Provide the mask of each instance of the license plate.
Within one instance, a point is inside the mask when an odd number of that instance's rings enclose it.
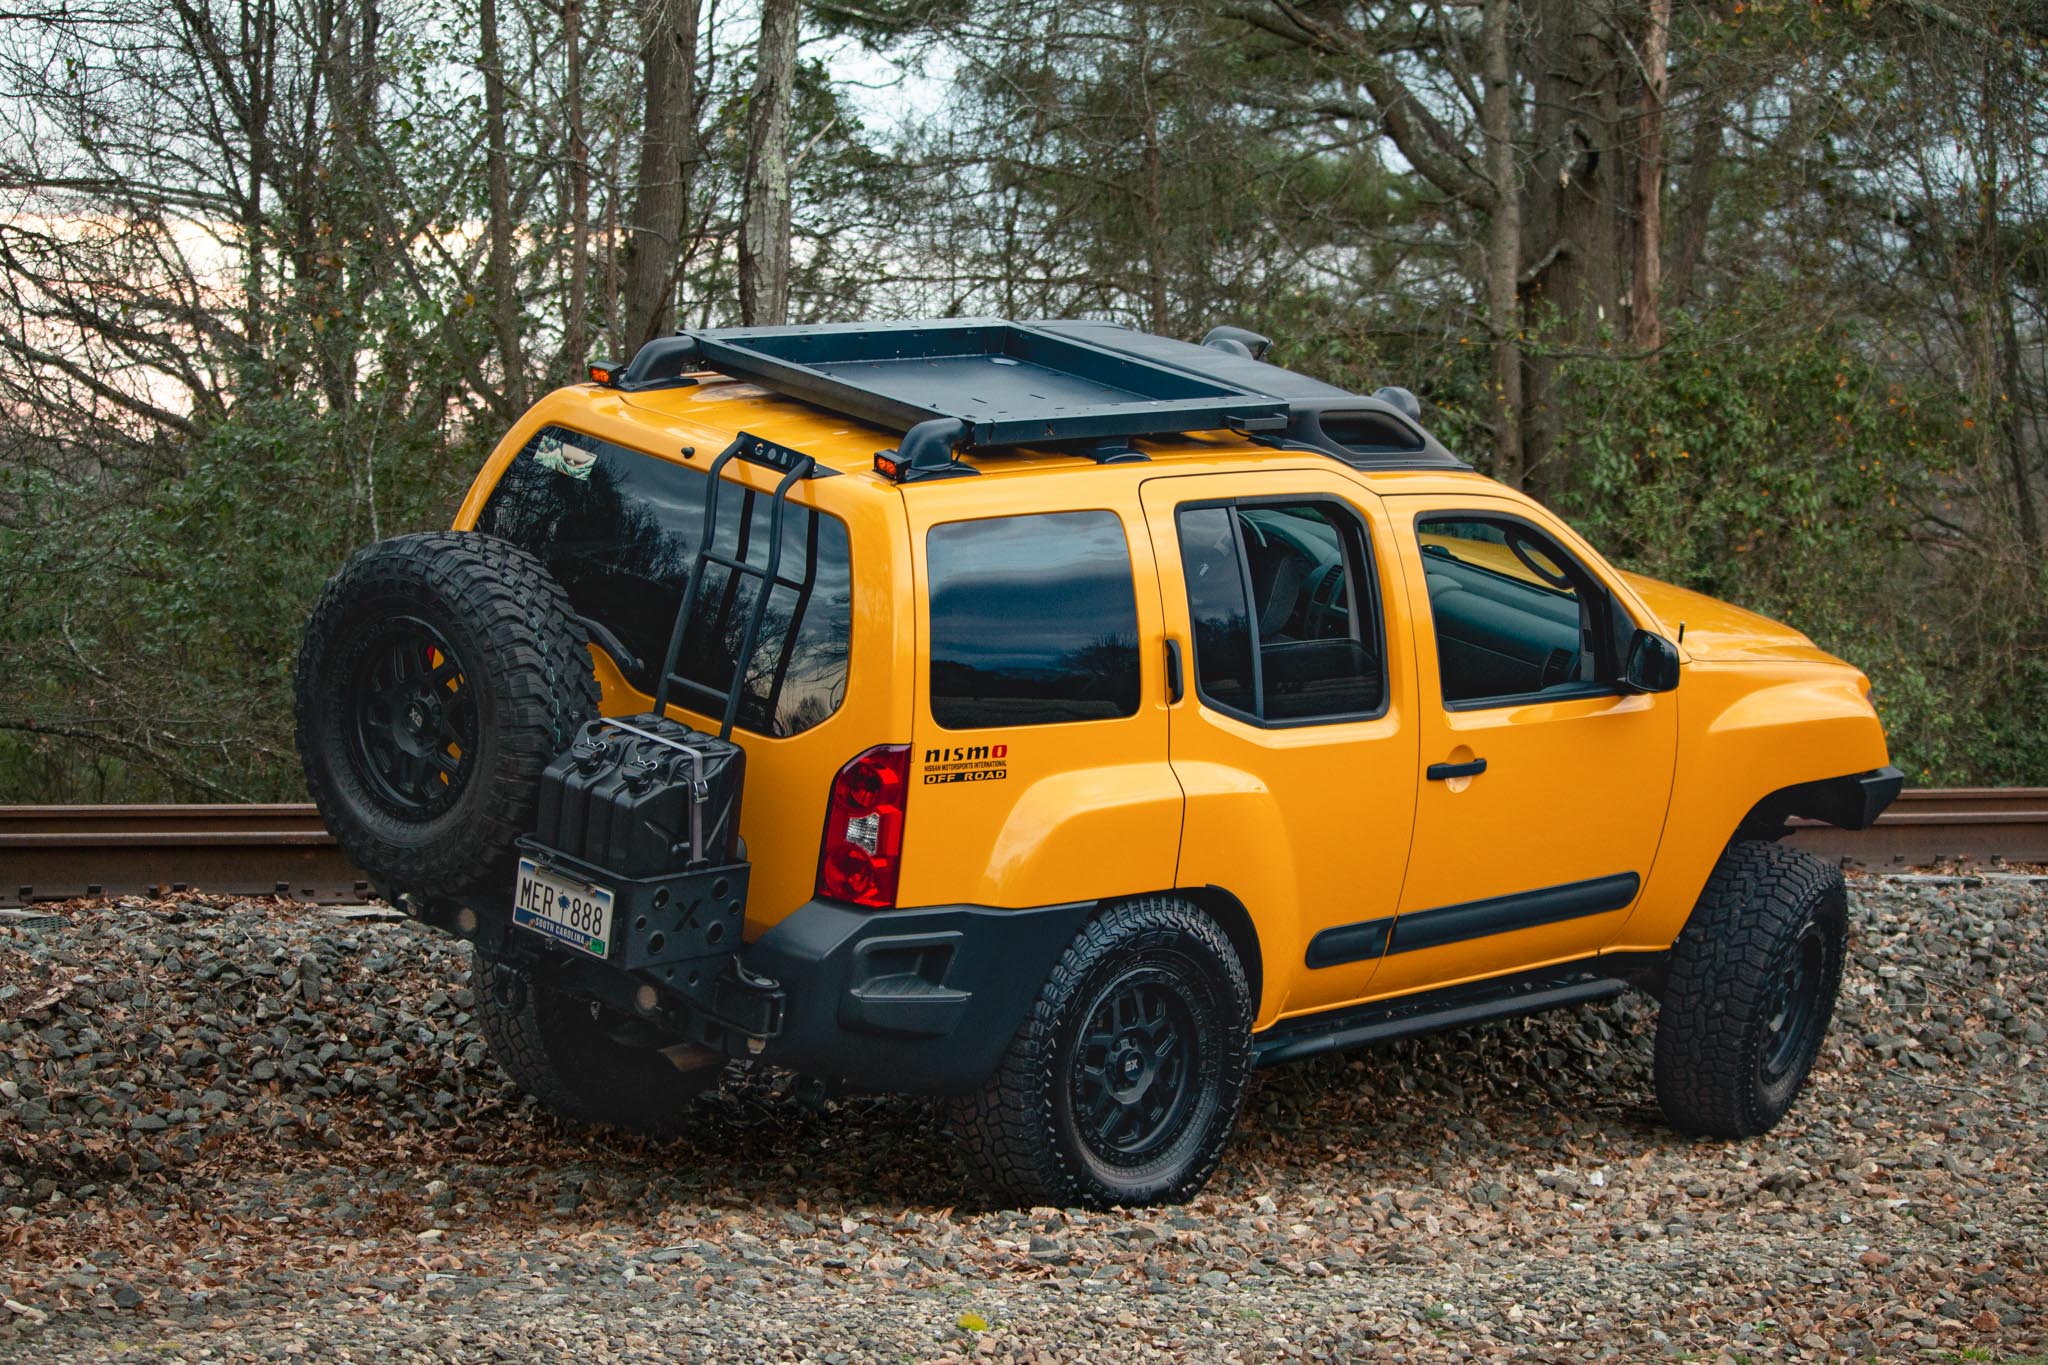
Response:
[[[573,880],[544,869],[530,858],[520,858],[513,917],[514,923],[582,952],[600,958],[608,956],[615,895],[610,888]]]

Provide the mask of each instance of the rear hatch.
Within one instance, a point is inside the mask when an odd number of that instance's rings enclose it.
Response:
[[[703,556],[710,466],[723,450],[692,429],[662,429],[664,423],[606,421],[595,411],[586,422],[543,425],[508,463],[478,514],[473,528],[517,543],[539,555],[563,586],[589,631],[606,717],[652,712],[686,597],[690,609],[666,691],[669,716],[716,736],[730,717],[731,737],[747,755],[739,832],[754,873],[746,907],[747,938],[753,938],[811,897],[828,794],[839,767],[878,740],[908,732],[890,692],[896,627],[890,606],[900,534],[887,514],[895,492],[823,467],[790,480],[772,451],[725,462],[708,557]],[[780,559],[763,603],[764,574],[778,537]],[[755,639],[742,667],[739,657],[751,628]],[[690,578],[701,562],[703,582],[690,594]],[[777,535],[777,486],[784,488]]]

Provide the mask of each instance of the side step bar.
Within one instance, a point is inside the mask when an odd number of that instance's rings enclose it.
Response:
[[[1426,1034],[1617,997],[1635,985],[1653,981],[1664,954],[1630,954],[1605,956],[1285,1019],[1253,1038],[1254,1066],[1269,1066],[1326,1052]]]

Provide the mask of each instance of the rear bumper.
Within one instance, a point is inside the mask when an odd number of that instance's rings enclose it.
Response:
[[[812,900],[787,916],[740,955],[748,975],[774,980],[783,995],[781,1027],[758,1054],[761,1060],[856,1088],[938,1094],[969,1092],[991,1075],[1051,970],[1093,907],[1086,903],[1027,909],[951,906],[889,911],[860,910],[832,901]]]
[[[753,943],[733,952],[734,933],[720,947],[684,929],[726,919],[706,914],[697,897],[672,896],[663,910],[636,880],[618,878],[548,850],[550,864],[613,886],[619,908],[611,953],[600,960],[513,925],[510,898],[468,906],[446,899],[399,898],[399,909],[425,923],[471,942],[492,959],[544,976],[553,987],[645,1021],[679,1039],[861,1089],[930,1094],[972,1092],[992,1073],[1057,961],[1095,906],[1089,902],[1017,910],[965,905],[878,911],[817,899],[800,906]],[[738,908],[729,888],[718,895],[737,925]],[[735,869],[719,868],[692,875],[715,882]],[[650,937],[666,932],[660,952]]]

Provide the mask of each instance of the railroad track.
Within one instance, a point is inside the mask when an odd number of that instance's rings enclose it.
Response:
[[[0,906],[69,898],[198,890],[239,895],[275,895],[323,903],[361,902],[372,894],[364,875],[343,856],[310,803],[260,805],[126,805],[0,806]]]
[[[0,806],[0,906],[82,897],[202,890],[235,895],[275,895],[323,903],[360,902],[371,894],[367,881],[341,854],[311,805],[162,805]],[[1852,832],[1798,820],[1790,841],[1815,853],[1874,868],[1924,865],[1950,859],[2048,864],[2048,788],[1908,789],[1872,830]]]
[[[1794,819],[1791,842],[1798,847],[1872,868],[1925,865],[1950,860],[2039,864],[2048,863],[2048,788],[1977,788],[1907,789],[1869,831],[1845,831],[1810,820]]]

